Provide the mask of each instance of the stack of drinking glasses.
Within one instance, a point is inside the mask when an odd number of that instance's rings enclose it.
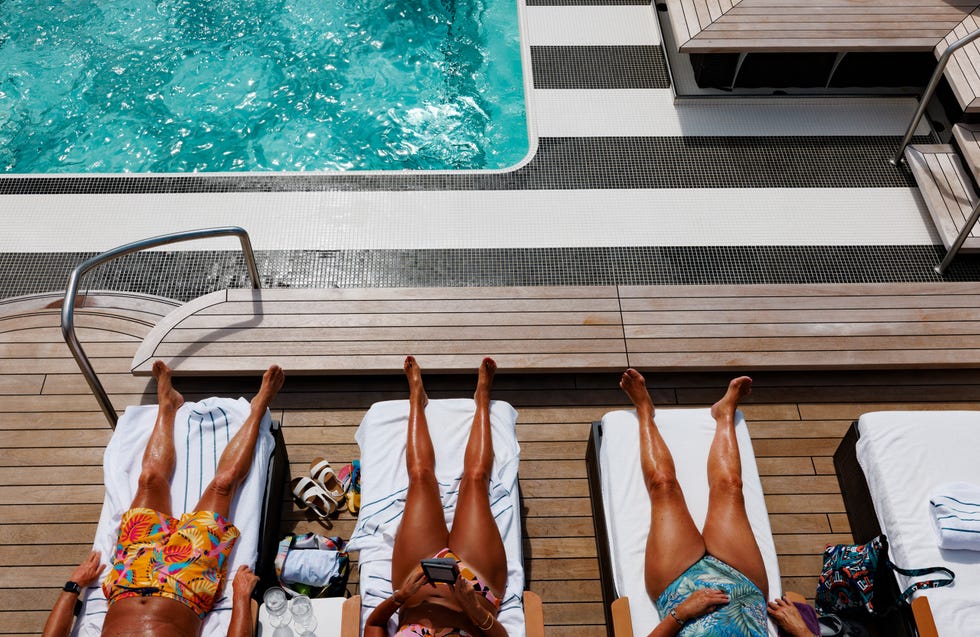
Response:
[[[270,587],[263,596],[263,603],[269,616],[269,622],[274,629],[271,637],[315,637],[315,631],[317,624],[310,599],[304,595],[295,596],[292,600],[288,600],[285,591],[278,587]],[[290,628],[290,622],[294,628]]]

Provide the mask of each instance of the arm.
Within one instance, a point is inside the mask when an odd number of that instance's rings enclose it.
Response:
[[[236,572],[233,582],[232,614],[228,630],[229,637],[253,637],[255,623],[252,613],[251,595],[259,579],[247,565],[241,565]]]
[[[480,596],[471,583],[460,575],[453,586],[454,596],[465,613],[477,628],[487,637],[508,637],[507,632],[497,620],[495,614],[490,612],[479,600]]]
[[[69,633],[74,622],[74,610],[79,594],[62,591],[59,596],[47,620],[43,630],[43,637],[66,637]],[[69,581],[75,582],[81,590],[91,585],[98,577],[103,568],[100,562],[100,555],[99,551],[93,551],[86,560],[73,571]]]
[[[672,637],[678,634],[687,623],[709,613],[714,612],[718,607],[729,603],[729,597],[723,591],[716,589],[699,589],[692,593],[674,609],[672,613],[663,618],[648,637]]]
[[[411,596],[415,594],[428,580],[420,567],[415,569],[409,574],[399,590],[395,590],[392,595],[376,607],[368,617],[365,624],[364,637],[385,637],[389,620]]]

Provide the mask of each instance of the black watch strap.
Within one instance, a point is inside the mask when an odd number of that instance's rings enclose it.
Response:
[[[68,580],[64,585],[62,590],[69,593],[76,594],[76,595],[80,594],[80,586],[76,582]]]

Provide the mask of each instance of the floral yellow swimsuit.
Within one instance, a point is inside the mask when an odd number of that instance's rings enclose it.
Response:
[[[121,599],[140,596],[164,597],[183,603],[202,619],[213,607],[221,592],[230,554],[240,534],[237,528],[217,512],[203,511],[185,513],[178,519],[148,508],[134,508],[123,513],[112,567],[102,585],[110,606]]]

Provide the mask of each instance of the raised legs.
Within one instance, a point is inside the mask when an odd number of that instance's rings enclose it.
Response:
[[[425,415],[425,407],[428,401],[422,381],[420,368],[413,356],[405,359],[404,369],[409,385],[409,414],[406,457],[409,483],[403,517],[394,542],[392,557],[392,581],[396,587],[418,566],[420,560],[430,557],[448,545],[449,532],[446,525],[435,472],[435,455]]]
[[[152,373],[157,382],[158,404],[158,414],[143,457],[137,491],[131,504],[131,508],[149,508],[171,516],[171,497],[170,484],[176,464],[176,454],[174,444],[174,425],[176,412],[184,401],[183,396],[172,387],[171,370],[159,359],[152,365]]]
[[[669,584],[706,553],[728,564],[741,572],[768,597],[767,577],[763,560],[746,514],[741,477],[741,461],[734,430],[734,416],[740,400],[751,392],[751,378],[741,377],[732,380],[724,397],[713,406],[711,412],[716,424],[716,431],[709,452],[708,462],[709,504],[703,531],[699,532],[690,515],[676,477],[673,459],[655,423],[653,404],[643,378],[636,370],[629,369],[622,376],[620,385],[636,407],[640,428],[641,467],[651,502],[651,523],[646,552],[645,573],[648,593],[655,600]]]
[[[173,388],[170,369],[160,360],[154,363],[152,370],[157,383],[158,401],[158,415],[144,454],[138,486],[131,508],[144,507],[156,510],[172,516],[170,484],[175,467],[174,424],[177,410],[184,402],[183,396]],[[195,510],[216,511],[227,518],[236,489],[249,473],[262,418],[267,408],[284,382],[284,373],[280,367],[273,365],[264,374],[260,390],[251,402],[251,412],[245,423],[227,445],[219,461],[214,479],[206,488]]]
[[[487,583],[496,595],[501,596],[506,584],[507,570],[504,546],[490,508],[488,493],[493,454],[490,418],[490,391],[496,366],[490,358],[484,359],[480,367],[475,395],[476,410],[464,456],[464,468],[451,532],[447,529],[435,474],[435,457],[424,411],[427,400],[417,362],[410,355],[403,366],[409,383],[410,405],[406,459],[409,478],[409,485],[403,518],[395,540],[392,559],[392,581],[401,583],[423,558],[430,557],[443,548],[449,547]]]
[[[764,562],[756,541],[746,512],[741,477],[741,461],[734,428],[734,417],[739,401],[751,392],[751,378],[743,376],[732,380],[724,397],[712,407],[711,412],[716,421],[716,431],[708,456],[709,503],[704,527],[702,533],[708,553],[738,570],[760,588],[768,600],[768,582]]]
[[[242,427],[231,439],[220,457],[213,479],[205,489],[197,505],[196,510],[214,511],[225,517],[229,515],[231,504],[238,487],[246,478],[250,470],[261,423],[267,409],[284,383],[284,371],[277,365],[271,365],[264,374],[259,391],[252,399],[250,413]]]

